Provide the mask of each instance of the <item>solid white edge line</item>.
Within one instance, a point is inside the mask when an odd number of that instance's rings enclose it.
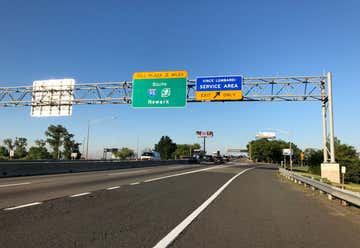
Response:
[[[112,190],[120,188],[120,186],[116,186],[112,187],[106,188],[106,190]]]
[[[117,172],[106,174],[109,176],[113,176],[127,174],[134,174],[138,173],[145,172],[149,171],[149,169],[144,169],[146,170],[129,171],[121,172]]]
[[[190,225],[195,218],[212,203],[223,190],[234,180],[239,176],[244,173],[250,170],[255,169],[253,168],[249,168],[240,172],[233,177],[229,180],[220,188],[203,203],[194,211],[179,224],[154,246],[152,247],[155,248],[165,248],[171,244],[186,228],[186,227]]]
[[[26,204],[13,207],[5,208],[4,210],[6,211],[18,209],[27,207],[32,206],[39,205],[43,203],[41,202],[34,202],[32,203]]]
[[[170,175],[156,178],[150,179],[144,181],[145,183],[150,182],[151,182],[164,179],[178,176],[189,174],[205,171],[215,169],[222,168],[226,168],[230,166],[215,166],[217,167],[213,167],[202,169],[191,171],[175,174]]]
[[[85,193],[74,194],[76,195],[71,195],[69,196],[70,198],[82,196],[91,194],[91,192],[83,192]]]
[[[130,185],[137,185],[141,183],[139,182],[133,182],[135,183],[130,183]]]
[[[12,184],[0,185],[0,188],[7,187],[15,186],[26,185],[31,184],[31,182],[26,182],[22,183]]]

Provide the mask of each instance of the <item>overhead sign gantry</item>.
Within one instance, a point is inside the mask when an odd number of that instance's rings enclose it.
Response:
[[[240,102],[263,101],[320,101],[322,108],[323,144],[323,154],[324,162],[322,165],[322,177],[325,177],[334,182],[340,182],[339,166],[335,159],[333,114],[332,91],[332,76],[330,72],[326,75],[316,76],[250,77],[243,77],[241,86],[242,98],[236,100],[224,97],[222,100],[214,98],[211,100],[205,98],[197,97],[198,91],[197,92],[196,80],[191,80],[187,79],[187,73],[183,71],[184,73],[173,79],[178,81],[177,86],[171,85],[170,90],[164,90],[163,98],[170,97],[174,91],[179,93],[179,102],[174,103],[173,107],[183,107],[187,102],[242,101]],[[158,96],[158,91],[162,92],[164,88],[169,88],[168,84],[160,86],[161,88],[151,88],[151,80],[156,80],[156,75],[152,75],[152,79],[148,81],[139,81],[146,80],[149,75],[139,74],[134,77],[134,82],[128,81],[114,82],[86,83],[76,84],[72,87],[62,87],[58,88],[46,87],[39,88],[32,86],[0,87],[0,107],[7,107],[30,106],[34,109],[41,107],[65,106],[69,106],[81,104],[133,104],[134,107],[141,107],[168,106],[160,103],[150,104],[151,97]],[[167,72],[162,72],[158,78],[160,82],[169,82],[169,75],[161,74]],[[65,104],[61,99],[65,95],[72,96],[67,98]],[[140,83],[139,89],[133,89],[137,83]],[[175,87],[181,87],[182,90],[176,90]],[[231,90],[240,90],[235,87]],[[141,86],[141,82],[143,82],[145,86]],[[131,102],[140,100],[134,104]],[[186,93],[183,94],[184,88]]]

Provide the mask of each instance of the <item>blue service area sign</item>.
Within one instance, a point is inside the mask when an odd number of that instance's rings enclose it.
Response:
[[[242,90],[243,76],[217,76],[215,77],[200,77],[196,78],[196,93],[195,95],[197,100],[215,100],[213,101],[220,100],[242,100]]]

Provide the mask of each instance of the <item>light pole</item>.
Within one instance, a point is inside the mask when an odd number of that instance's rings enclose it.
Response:
[[[137,136],[137,158],[135,159],[139,160],[140,156],[139,155],[139,136]]]
[[[263,139],[272,140],[276,138],[276,137],[275,133],[271,132],[258,132],[260,133],[256,134],[255,138],[258,139]],[[251,141],[249,144],[250,157],[250,161],[252,157],[251,152]]]
[[[87,136],[87,141],[86,139],[87,143],[86,148],[86,160],[88,160],[88,155],[89,143],[90,129],[90,120],[88,120]]]
[[[249,158],[251,162],[252,159],[252,144],[250,140],[249,147]]]
[[[270,128],[269,130],[271,130],[282,133],[288,136],[289,141],[290,153],[289,157],[290,159],[290,169],[292,172],[293,168],[293,154],[292,150],[291,133],[289,131],[278,129],[274,129]],[[284,156],[284,165],[286,169],[286,156]]]
[[[293,155],[292,147],[292,143],[289,139],[290,145],[290,169],[292,172],[293,168],[293,164],[292,153]]]
[[[85,156],[85,147],[86,137],[84,137],[82,144],[82,156]]]
[[[60,152],[61,142],[61,138],[62,134],[60,132],[59,136],[58,149],[57,159],[60,160]]]
[[[92,120],[88,120],[87,135],[86,153],[86,160],[88,160],[89,156],[89,146],[90,140],[89,142],[90,136],[90,124],[93,124],[98,123],[104,120],[109,119],[109,118],[113,120],[118,118],[118,116],[114,116],[112,117],[108,117],[97,119]]]
[[[277,131],[284,134],[288,135],[289,141],[290,153],[289,158],[290,162],[289,160],[290,166],[290,170],[293,171],[293,155],[292,146],[291,137],[290,139],[291,135],[289,131],[287,131],[278,129],[274,129]]]

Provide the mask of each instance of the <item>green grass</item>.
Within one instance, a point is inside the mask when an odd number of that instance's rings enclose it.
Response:
[[[360,192],[360,184],[350,183],[345,183],[345,189],[356,192]],[[320,180],[321,178],[321,176],[316,174],[312,174],[303,170],[295,170],[295,169],[293,170],[300,173],[298,174],[304,175],[302,176],[312,177],[312,178]],[[332,182],[330,184],[336,187],[341,187],[341,184]],[[328,180],[324,180],[324,179],[322,180],[326,183],[329,183]],[[296,169],[298,169],[297,167]]]
[[[299,172],[300,174],[308,177],[311,177],[315,179],[321,179],[321,176],[316,174],[314,174],[307,172]]]
[[[360,184],[350,183],[346,184],[345,183],[345,188],[352,191],[359,192],[360,192]]]
[[[293,171],[298,172],[308,172],[309,170],[309,166],[299,166],[297,167],[293,167]]]

